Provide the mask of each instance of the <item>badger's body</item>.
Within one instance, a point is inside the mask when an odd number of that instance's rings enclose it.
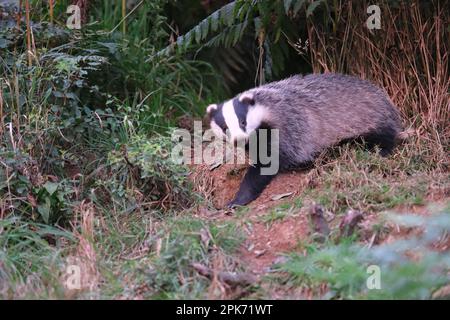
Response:
[[[384,91],[367,81],[345,75],[328,73],[303,76],[294,76],[284,80],[267,84],[244,92],[223,104],[211,105],[208,108],[212,128],[217,135],[224,135],[227,129],[232,140],[247,139],[251,133],[261,128],[279,129],[279,163],[282,170],[299,167],[313,160],[321,151],[342,141],[362,137],[370,147],[378,145],[383,156],[389,154],[395,146],[396,138],[401,130],[400,118],[396,109]],[[255,199],[274,176],[265,177],[260,175],[258,165],[249,169],[237,195],[230,205],[243,205]]]

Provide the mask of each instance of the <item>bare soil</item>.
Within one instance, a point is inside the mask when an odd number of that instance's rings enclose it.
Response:
[[[308,207],[302,208],[283,218],[268,222],[261,219],[275,207],[287,202],[292,202],[311,182],[307,171],[297,171],[279,174],[262,193],[259,198],[248,205],[248,209],[239,215],[232,211],[224,209],[226,205],[235,196],[247,167],[226,164],[212,170],[205,165],[201,165],[193,167],[194,184],[212,203],[216,210],[204,208],[200,208],[199,215],[209,220],[239,220],[246,233],[246,239],[240,249],[240,258],[252,273],[261,275],[267,272],[273,264],[282,261],[285,253],[301,250],[300,241],[308,239],[311,233],[308,217]],[[377,213],[365,214],[364,220],[360,224],[363,234],[362,241],[373,242],[371,227],[377,220]],[[418,230],[409,230],[399,229],[394,226],[390,230],[388,234],[375,241],[376,243],[389,242],[419,232]],[[399,206],[395,211],[423,215],[430,214],[425,206]],[[289,193],[289,196],[274,201],[275,196]],[[330,223],[334,225],[340,221],[334,221]],[[434,194],[431,200],[436,201]]]
[[[212,180],[212,190],[210,194],[213,205],[219,211],[212,215],[217,220],[244,219],[247,223],[243,225],[246,232],[246,240],[242,245],[240,251],[244,264],[249,266],[249,270],[257,274],[264,274],[272,264],[282,259],[282,254],[294,251],[298,246],[299,241],[308,237],[309,230],[306,212],[299,210],[292,215],[282,219],[278,219],[270,223],[264,222],[261,218],[275,207],[285,202],[289,202],[299,194],[308,183],[307,172],[303,171],[284,173],[278,175],[255,201],[248,205],[248,209],[238,218],[233,211],[228,211],[223,208],[231,201],[238,189],[246,170],[245,166],[223,165],[212,171],[204,166],[198,166],[196,174],[209,175]],[[275,196],[288,194],[290,195],[278,200],[273,200]],[[211,218],[211,212],[203,210],[202,214]]]

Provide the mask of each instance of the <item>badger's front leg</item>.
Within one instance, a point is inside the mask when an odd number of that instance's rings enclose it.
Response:
[[[243,206],[256,199],[275,176],[275,174],[271,175],[261,175],[261,167],[258,165],[255,166],[250,166],[245,175],[238,191],[235,197],[232,201],[228,203],[227,207],[231,208],[237,206]]]

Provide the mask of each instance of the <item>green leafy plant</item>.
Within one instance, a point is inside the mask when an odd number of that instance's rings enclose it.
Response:
[[[217,47],[226,48],[235,47],[245,34],[250,33],[258,40],[259,60],[257,74],[260,83],[275,76],[280,75],[289,52],[289,46],[290,38],[298,35],[298,29],[295,25],[295,21],[299,19],[301,10],[305,8],[306,17],[310,17],[322,3],[326,5],[326,1],[318,0],[308,4],[305,0],[278,1],[258,0],[248,1],[236,0],[225,5],[212,13],[183,35],[179,36],[174,44],[167,47],[158,53],[166,55],[174,51],[185,52],[195,48],[199,50],[206,47]]]
[[[108,178],[97,183],[102,186],[119,202],[128,199],[129,203],[127,207],[131,210],[137,209],[142,210],[148,208],[186,208],[195,198],[187,177],[189,172],[186,166],[174,163],[171,157],[173,143],[168,137],[158,136],[149,139],[141,136],[133,136],[130,141],[109,153],[108,158]]]
[[[390,243],[381,244],[371,248],[350,242],[344,242],[337,245],[329,244],[321,247],[315,246],[310,246],[307,256],[295,254],[291,255],[288,262],[281,264],[277,270],[287,273],[290,285],[309,287],[313,289],[317,297],[332,299],[378,299],[430,299],[438,289],[448,284],[450,280],[448,273],[450,269],[450,259],[448,253],[439,251],[436,247],[450,233],[450,211],[447,209],[428,217],[423,217],[408,215],[397,215],[391,214],[386,216],[387,220],[405,228],[420,228],[424,230],[422,234],[405,239],[399,239]],[[367,287],[367,280],[370,275],[366,270],[371,264],[380,268],[381,288],[372,290]],[[326,291],[320,286],[326,284]],[[429,249],[434,246],[434,250]]]

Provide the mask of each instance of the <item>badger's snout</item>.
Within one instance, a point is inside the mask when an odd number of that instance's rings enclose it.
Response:
[[[241,142],[248,143],[249,139],[249,137],[246,133],[242,132],[235,135],[231,135],[230,133],[229,142],[231,143],[235,145],[236,145]]]

